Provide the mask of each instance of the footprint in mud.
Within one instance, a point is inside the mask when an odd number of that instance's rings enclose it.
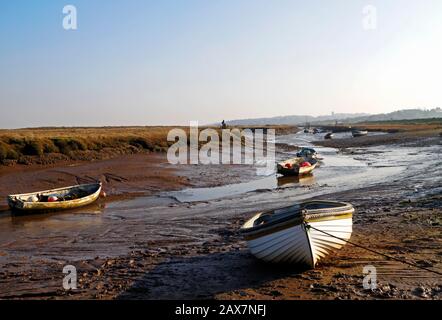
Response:
[[[77,184],[92,183],[98,182],[96,181],[98,180],[90,176],[81,177],[77,176],[76,177]]]
[[[74,178],[77,184],[81,184],[94,183],[98,181],[98,179],[90,176],[86,176],[82,177],[69,172],[68,172],[61,170],[53,170],[53,172],[54,172],[70,176]],[[57,181],[63,181],[63,178],[62,180],[60,176],[58,179],[57,177]],[[51,181],[52,183],[55,181]],[[46,180],[49,181],[51,180]]]
[[[120,182],[128,181],[128,179],[124,178],[124,177],[109,173],[104,173],[103,176],[105,177],[105,181],[108,183],[112,181],[112,180]]]

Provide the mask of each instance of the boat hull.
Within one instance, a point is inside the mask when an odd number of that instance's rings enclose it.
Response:
[[[317,163],[315,163],[310,166],[301,167],[297,166],[290,168],[286,168],[278,164],[277,168],[277,172],[283,175],[288,176],[301,176],[309,174],[316,168]]]
[[[102,187],[101,183],[97,183],[97,184],[81,185],[64,188],[42,191],[33,193],[13,195],[8,196],[8,204],[12,211],[33,212],[55,211],[73,209],[89,205],[96,201],[100,195]],[[29,202],[22,200],[28,197],[40,194],[48,194],[67,193],[73,190],[87,190],[91,192],[88,195],[74,200],[50,202]]]
[[[335,136],[333,135],[335,134],[329,133],[325,135],[324,138],[325,139],[331,139]]]
[[[359,137],[366,136],[368,133],[368,131],[353,131],[352,134],[353,137]]]
[[[352,217],[342,219],[330,220],[315,222],[311,222],[307,224],[306,230],[310,246],[312,259],[312,267],[314,267],[318,261],[328,255],[331,251],[341,249],[346,242],[340,239],[349,240],[352,233]]]
[[[251,253],[257,258],[264,261],[274,263],[286,263],[302,265],[309,267],[313,267],[313,257],[309,245],[308,237],[304,227],[302,224],[296,225],[280,231],[257,238],[248,240],[248,247]]]
[[[273,263],[285,263],[294,264],[310,268],[314,268],[319,260],[323,258],[333,251],[341,248],[351,236],[352,232],[352,216],[354,212],[353,206],[349,205],[339,212],[335,209],[327,213],[323,213],[307,215],[295,215],[291,218],[271,225],[268,227],[257,227],[256,230],[252,227],[256,221],[262,217],[265,213],[259,213],[245,223],[243,227],[244,237],[247,242],[250,252],[257,258],[266,262]]]

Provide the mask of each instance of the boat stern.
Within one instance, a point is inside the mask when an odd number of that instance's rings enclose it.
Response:
[[[23,201],[19,200],[17,197],[13,196],[8,196],[7,198],[8,206],[9,206],[11,210],[22,210],[24,206],[24,205]]]

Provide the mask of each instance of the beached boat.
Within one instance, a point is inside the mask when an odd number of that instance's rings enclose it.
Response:
[[[302,157],[306,159],[307,159],[307,161],[315,162],[319,160],[323,160],[323,158],[318,156],[318,154],[316,150],[312,148],[306,147],[302,147],[300,151],[296,153],[297,158],[298,157]],[[311,161],[311,159],[314,159],[314,161]]]
[[[353,130],[352,132],[352,136],[355,137],[359,137],[364,136],[368,134],[368,131],[366,130]]]
[[[277,172],[283,175],[299,176],[311,173],[317,165],[318,161],[314,158],[308,158],[308,160],[303,157],[296,157],[277,163]]]
[[[306,147],[304,147],[298,152],[297,152],[296,156],[298,157],[311,158],[315,158],[317,157],[317,153],[315,149]]]
[[[332,139],[334,136],[335,135],[331,132],[327,133],[324,137],[324,139]]]
[[[292,206],[264,212],[257,214],[243,225],[241,232],[246,240],[251,253],[256,257],[267,262],[299,264],[313,268],[319,260],[327,255],[333,250],[340,249],[350,237],[352,232],[352,216],[355,210],[351,204],[331,201],[307,201]]]
[[[12,210],[25,211],[50,211],[72,209],[88,205],[97,200],[100,195],[102,187],[102,183],[95,183],[91,184],[78,185],[62,188],[23,194],[9,195],[7,199],[9,205]]]

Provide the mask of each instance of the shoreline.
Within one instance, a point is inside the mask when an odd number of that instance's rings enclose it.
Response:
[[[438,131],[434,130],[430,131],[402,132],[388,133],[384,135],[364,136],[363,137],[338,139],[322,140],[318,140],[313,142],[314,145],[339,149],[355,148],[385,145],[400,144],[412,144],[418,142],[422,143],[425,145],[431,145],[436,143],[442,143],[442,139]]]

